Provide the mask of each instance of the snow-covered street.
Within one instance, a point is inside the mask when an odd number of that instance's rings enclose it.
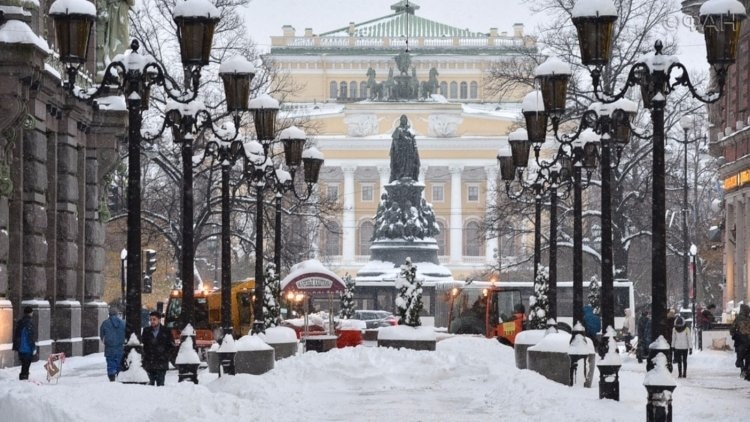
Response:
[[[19,367],[0,369],[0,420],[18,422],[175,420],[180,421],[371,421],[394,420],[431,421],[645,421],[646,390],[643,386],[645,364],[640,365],[631,357],[625,357],[621,377],[621,402],[599,400],[596,380],[593,388],[569,387],[552,382],[533,372],[515,369],[513,350],[488,339],[473,337],[456,337],[440,341],[435,352],[421,352],[370,347],[336,349],[324,354],[310,352],[277,362],[275,369],[261,376],[241,375],[219,378],[204,369],[200,376],[200,384],[178,383],[176,371],[169,371],[165,388],[110,383],[107,379],[103,354],[67,359],[58,384],[47,384],[42,361],[32,365],[30,382],[17,381]],[[732,352],[702,351],[689,356],[688,379],[678,379],[674,397],[674,421],[746,421],[750,400],[750,383],[739,379]]]

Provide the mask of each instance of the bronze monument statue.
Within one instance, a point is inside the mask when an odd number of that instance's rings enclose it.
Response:
[[[406,114],[400,117],[400,125],[393,131],[390,153],[390,182],[404,178],[409,178],[414,182],[418,181],[420,163],[415,136],[411,131]]]

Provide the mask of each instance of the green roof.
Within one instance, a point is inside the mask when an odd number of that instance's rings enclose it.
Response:
[[[410,2],[409,7],[410,13],[406,13],[406,8],[401,8],[403,1],[392,6],[397,12],[393,14],[360,23],[354,25],[354,36],[361,37],[403,37],[408,36],[409,38],[426,37],[474,37],[485,36],[486,34],[459,28],[414,15],[413,11],[420,7]],[[349,26],[319,34],[322,37],[344,37],[349,36]]]

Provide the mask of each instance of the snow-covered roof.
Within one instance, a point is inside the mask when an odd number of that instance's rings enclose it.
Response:
[[[280,140],[289,139],[306,139],[306,135],[304,131],[295,126],[290,126],[280,132],[278,136]]]
[[[72,14],[96,16],[96,9],[93,3],[86,0],[57,0],[50,5],[49,13],[50,15],[59,14]]]
[[[279,109],[279,102],[271,97],[271,96],[267,94],[263,94],[249,101],[248,108],[251,109]]]
[[[415,39],[421,37],[475,37],[484,36],[483,33],[463,29],[428,19],[409,13],[404,9],[397,9],[395,13],[353,25],[353,37],[402,37],[407,34]],[[320,36],[339,37],[348,37],[350,33],[350,25],[320,34]],[[417,8],[410,4],[410,12]]]
[[[433,327],[425,326],[413,327],[405,325],[397,325],[395,326],[383,327],[378,330],[378,340],[412,340],[425,341],[436,340],[436,333]]]
[[[237,55],[231,58],[222,62],[219,67],[219,74],[227,73],[250,74],[255,74],[256,70],[254,66],[246,59],[242,56]]]
[[[536,77],[544,76],[559,75],[570,75],[572,72],[570,64],[564,62],[555,56],[549,56],[543,63],[536,67],[535,72]]]
[[[702,4],[699,11],[699,15],[703,16],[706,15],[716,15],[727,14],[746,15],[746,10],[742,3],[736,0],[710,0]]]
[[[326,267],[319,261],[313,259],[298,263],[292,267],[289,274],[282,280],[280,285],[282,291],[297,291],[313,293],[339,291],[343,291],[346,286],[343,280],[337,275]]]
[[[313,146],[303,151],[302,158],[310,158],[315,159],[324,160],[324,155],[317,148]]]
[[[571,11],[571,15],[573,18],[584,17],[607,16],[617,16],[617,10],[613,1],[611,0],[578,0]]]
[[[173,12],[173,17],[181,17],[185,18],[194,17],[203,17],[219,19],[220,17],[220,12],[212,3],[207,0],[186,0],[184,1],[178,1]]]
[[[522,103],[522,109],[525,113],[526,111],[543,112],[544,110],[544,106],[542,94],[540,90],[534,90],[529,93],[523,98]]]
[[[9,20],[0,26],[0,43],[11,44],[19,44],[34,45],[38,47],[42,50],[48,53],[50,52],[49,46],[45,40],[35,34],[31,28],[24,22],[17,20]]]

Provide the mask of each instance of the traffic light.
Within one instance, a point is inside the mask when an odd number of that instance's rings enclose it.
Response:
[[[148,294],[152,293],[152,280],[151,276],[147,275],[144,275],[143,282],[142,293],[146,293]]]
[[[146,263],[145,274],[150,277],[156,270],[156,250],[147,249],[145,250],[146,256]]]

